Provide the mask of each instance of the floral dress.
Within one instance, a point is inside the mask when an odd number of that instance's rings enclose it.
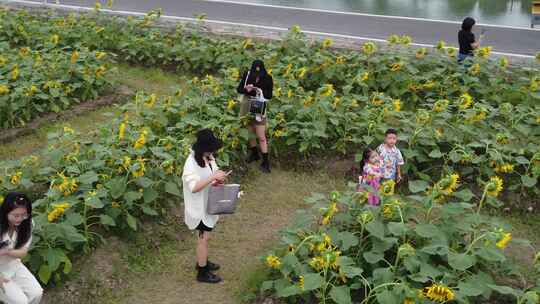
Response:
[[[380,204],[380,199],[377,193],[379,189],[380,185],[380,181],[382,176],[382,170],[380,166],[370,164],[366,164],[363,168],[362,180],[362,184],[370,186],[372,189],[368,194],[368,203],[375,206]]]

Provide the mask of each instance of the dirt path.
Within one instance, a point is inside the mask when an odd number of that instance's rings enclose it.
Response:
[[[245,194],[235,215],[221,217],[210,244],[210,258],[223,266],[219,273],[225,281],[218,285],[199,284],[195,280],[194,260],[195,235],[186,229],[178,215],[183,213],[183,209],[179,208],[174,212],[176,220],[173,225],[154,225],[141,235],[145,235],[130,245],[115,243],[114,250],[104,249],[110,253],[97,252],[82,270],[88,269],[104,276],[97,279],[98,283],[86,282],[85,286],[76,284],[51,291],[45,303],[127,303],[134,304],[151,303],[174,304],[192,304],[239,303],[250,286],[258,279],[257,275],[261,273],[262,263],[258,257],[264,255],[266,251],[278,238],[278,231],[292,222],[296,210],[307,207],[303,202],[304,198],[314,192],[326,192],[344,187],[344,180],[317,173],[298,173],[275,169],[271,175],[251,174],[245,178]],[[77,296],[69,296],[75,289]],[[77,290],[77,289],[93,289],[93,291]]]

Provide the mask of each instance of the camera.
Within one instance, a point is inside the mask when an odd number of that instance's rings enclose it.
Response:
[[[10,243],[10,241],[8,240],[4,240],[6,241],[1,241],[0,244],[0,249],[4,249],[3,248],[8,246]]]

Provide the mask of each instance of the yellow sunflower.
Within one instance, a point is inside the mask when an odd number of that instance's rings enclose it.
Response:
[[[497,197],[499,194],[503,189],[503,181],[500,177],[496,176],[492,176],[486,186],[486,194],[492,197]]]
[[[281,265],[281,261],[280,260],[277,256],[273,255],[270,255],[266,257],[266,262],[269,267],[274,269],[278,269]]]
[[[441,303],[445,303],[454,300],[455,296],[452,290],[446,286],[437,284],[433,284],[433,285],[425,289],[424,294],[425,297],[433,301]]]
[[[380,191],[383,196],[389,196],[394,195],[395,185],[395,181],[393,180],[388,180],[384,182],[381,185]]]
[[[376,52],[377,49],[375,44],[372,42],[367,42],[363,44],[362,49],[364,53],[364,54],[368,56]]]
[[[502,249],[506,248],[507,244],[511,241],[512,237],[511,233],[504,233],[502,236],[502,237],[496,244],[497,247],[501,249]]]

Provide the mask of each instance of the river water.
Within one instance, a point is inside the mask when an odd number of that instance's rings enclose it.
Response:
[[[529,27],[531,20],[531,10],[532,0],[235,0],[243,2],[311,8],[373,14],[411,17],[455,21],[462,21],[465,17],[470,16],[476,19],[478,23],[502,25],[525,27]]]

